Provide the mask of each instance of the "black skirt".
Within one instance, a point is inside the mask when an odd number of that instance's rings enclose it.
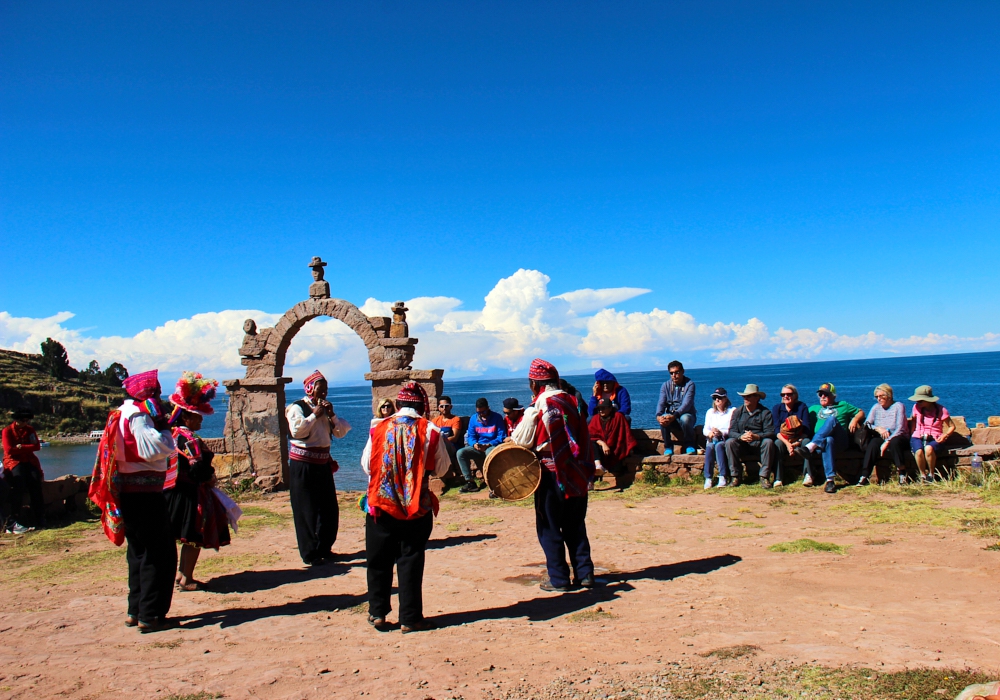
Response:
[[[185,543],[200,546],[205,542],[199,523],[198,509],[199,497],[199,487],[195,484],[179,483],[172,489],[165,492],[167,511],[171,526],[171,530],[175,539]]]

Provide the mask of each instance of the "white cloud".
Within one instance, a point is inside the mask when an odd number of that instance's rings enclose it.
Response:
[[[462,309],[462,301],[452,297],[418,297],[406,301],[411,334],[420,338],[414,366],[446,369],[450,376],[474,374],[496,369],[520,370],[535,356],[543,356],[559,365],[575,368],[606,366],[622,369],[643,369],[659,366],[676,356],[692,362],[786,361],[985,350],[1000,348],[1000,333],[971,338],[938,334],[893,338],[874,332],[849,337],[826,328],[771,331],[761,319],[751,318],[744,323],[704,322],[683,311],[652,310],[627,313],[612,306],[650,291],[636,288],[582,289],[550,296],[548,276],[539,271],[522,269],[496,283],[478,309]],[[83,367],[94,358],[103,366],[117,360],[133,371],[159,366],[168,377],[193,368],[220,379],[243,376],[238,354],[244,319],[253,317],[260,328],[275,324],[281,314],[256,310],[225,310],[174,320],[131,336],[98,336],[87,330],[68,328],[74,313],[66,311],[44,318],[17,317],[0,311],[0,347],[35,353],[46,336],[64,343],[75,367]],[[350,328],[335,319],[317,319],[305,325],[291,344],[284,374],[299,377],[318,367],[333,380],[357,382],[368,368],[366,349]],[[367,315],[389,316],[392,302],[368,298],[360,308]]]

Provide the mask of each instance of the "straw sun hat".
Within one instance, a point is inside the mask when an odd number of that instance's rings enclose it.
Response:
[[[932,386],[928,385],[921,385],[916,388],[913,395],[908,400],[915,402],[919,401],[934,402],[938,402],[940,398],[933,394]]]

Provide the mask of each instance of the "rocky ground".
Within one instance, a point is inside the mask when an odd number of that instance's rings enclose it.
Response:
[[[197,575],[211,582],[211,591],[174,595],[178,628],[146,636],[124,627],[125,557],[103,538],[94,522],[78,522],[38,533],[0,539],[0,698],[313,698],[328,697],[437,698],[953,698],[965,685],[999,675],[1000,617],[995,604],[1000,524],[991,496],[945,487],[875,490],[844,489],[834,496],[796,486],[772,493],[753,488],[704,493],[698,488],[639,485],[623,493],[597,493],[587,520],[603,585],[590,593],[546,594],[536,587],[544,574],[530,507],[446,495],[427,556],[425,610],[438,629],[418,634],[378,633],[366,623],[363,523],[354,495],[342,498],[341,562],[306,570],[297,559],[285,493],[247,502],[243,527],[231,547],[205,554]]]

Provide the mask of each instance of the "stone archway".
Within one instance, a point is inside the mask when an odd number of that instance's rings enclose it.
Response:
[[[253,318],[244,323],[244,338],[240,349],[241,363],[246,367],[245,378],[223,381],[230,397],[223,438],[212,440],[209,446],[218,454],[217,468],[232,475],[253,475],[260,486],[270,489],[287,483],[288,456],[287,449],[288,427],[284,416],[285,402],[285,386],[293,379],[282,376],[287,351],[294,337],[307,322],[321,316],[336,318],[350,327],[362,340],[367,348],[371,371],[363,377],[372,384],[372,408],[383,398],[394,398],[401,385],[407,381],[418,381],[427,392],[433,406],[442,391],[443,370],[415,370],[410,367],[418,339],[409,337],[405,316],[406,309],[400,301],[393,307],[394,317],[367,317],[351,302],[329,297],[329,286],[322,278],[322,260],[314,257],[312,265],[317,281],[310,286],[310,298],[295,305],[271,328],[258,329]]]

